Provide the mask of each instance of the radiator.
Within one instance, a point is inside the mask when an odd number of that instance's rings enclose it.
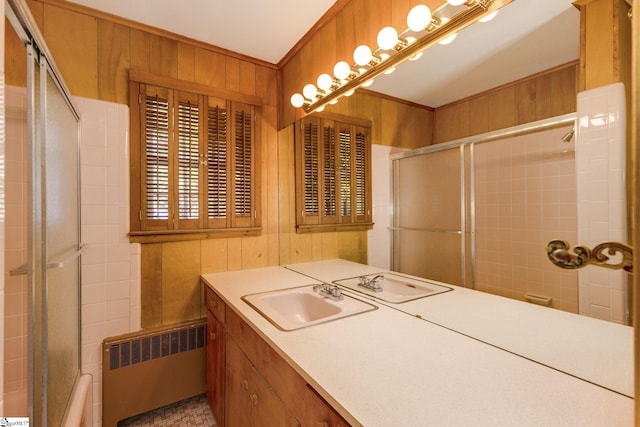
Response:
[[[138,332],[107,338],[103,342],[103,427],[117,427],[117,421],[205,393],[206,318],[193,321],[142,330]]]

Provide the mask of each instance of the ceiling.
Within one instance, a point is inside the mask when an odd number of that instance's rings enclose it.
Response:
[[[405,63],[392,74],[381,77],[368,89],[427,106],[437,107],[459,99],[577,59],[579,55],[579,12],[572,4],[573,0],[515,0],[508,5],[489,23],[478,23],[463,30],[452,44],[445,46],[436,45],[428,49],[420,60]],[[191,0],[180,2],[164,0],[107,1],[101,0],[69,0],[79,4],[179,34],[271,63],[277,64],[287,53],[336,1],[334,0],[235,0],[231,1]]]

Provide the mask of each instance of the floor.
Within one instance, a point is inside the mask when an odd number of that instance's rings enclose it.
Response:
[[[201,395],[143,414],[118,422],[118,427],[153,427],[178,426],[201,427],[216,427],[215,421],[206,400],[205,396]]]

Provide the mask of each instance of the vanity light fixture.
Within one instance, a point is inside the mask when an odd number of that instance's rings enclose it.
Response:
[[[448,1],[433,11],[424,5],[418,5],[412,8],[407,16],[408,28],[400,33],[392,27],[383,27],[377,35],[378,50],[373,51],[369,46],[363,45],[359,46],[354,50],[353,57],[355,64],[351,65],[345,61],[340,61],[333,67],[333,76],[325,73],[318,76],[317,85],[307,84],[303,89],[302,94],[294,94],[291,98],[291,104],[296,108],[302,107],[307,113],[323,109],[326,104],[335,104],[341,96],[350,96],[359,87],[367,87],[376,77],[393,72],[398,65],[405,61],[418,59],[427,48],[439,42],[452,42],[458,31],[491,14],[514,0],[446,0]]]
[[[303,95],[306,99],[313,100],[315,99],[318,92],[317,88],[312,84],[308,84],[304,86],[303,91]]]
[[[425,5],[417,5],[411,9],[407,17],[407,24],[409,29],[414,32],[418,32],[423,30],[431,24],[432,20],[432,14],[430,9]]]
[[[361,66],[365,66],[369,65],[373,66],[378,64],[382,61],[381,57],[374,55],[369,47],[365,45],[359,45],[354,51],[353,57],[356,64]]]
[[[334,76],[339,80],[346,80],[352,77],[356,75],[352,70],[350,65],[345,61],[339,61],[334,67]]]
[[[377,42],[380,49],[383,50],[400,49],[406,45],[406,41],[400,39],[397,32],[394,27],[383,27],[378,34],[377,38]]]
[[[296,93],[291,96],[290,102],[295,108],[299,108],[302,107],[305,103],[305,99],[303,95],[298,93]]]
[[[317,80],[317,87],[325,92],[332,90],[332,89],[334,85],[334,79],[329,74],[325,73],[319,76]]]

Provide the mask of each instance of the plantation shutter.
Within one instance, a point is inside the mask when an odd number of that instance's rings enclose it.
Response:
[[[321,157],[322,161],[322,217],[321,221],[323,224],[336,223],[339,221],[338,212],[338,202],[337,198],[338,190],[338,179],[337,160],[339,155],[336,140],[336,127],[334,122],[330,120],[323,120],[322,125],[322,153]]]
[[[201,108],[198,95],[184,92],[177,92],[174,114],[176,134],[176,145],[177,209],[177,219],[180,223],[173,227],[183,229],[194,228],[201,228],[200,221],[200,156]]]
[[[339,213],[341,217],[341,223],[351,222],[352,210],[352,174],[353,168],[352,137],[351,126],[343,124],[338,124],[339,150],[339,183],[340,187],[339,208]]]
[[[301,215],[304,219],[305,223],[313,223],[317,224],[319,221],[319,175],[318,165],[319,157],[319,135],[318,120],[314,119],[310,119],[301,122],[302,132],[302,138],[301,157],[299,161],[302,167],[302,198]]]
[[[367,143],[369,137],[367,128],[359,127],[355,127],[354,152],[355,176],[353,188],[354,188],[355,208],[355,222],[366,222],[370,220],[371,192],[371,187],[368,183],[370,174],[370,166],[368,160],[370,157],[370,144]]]
[[[297,230],[302,232],[338,229],[354,229],[355,224],[371,226],[370,145],[369,128],[342,121],[342,116],[327,114],[328,118],[309,116],[296,123],[295,132],[295,147]]]
[[[158,235],[167,234],[166,240],[177,240],[177,235],[183,233],[198,233],[209,234],[209,230],[221,231],[242,228],[242,233],[260,231],[260,213],[259,150],[256,127],[260,110],[256,106],[193,92],[195,85],[183,86],[186,90],[157,86],[131,80],[130,84],[131,118],[131,236],[153,236],[154,241],[165,241]]]
[[[169,153],[170,139],[173,129],[173,123],[169,120],[173,97],[173,93],[167,89],[143,85],[141,100],[141,127],[143,146],[141,163],[142,195],[142,215],[146,222],[146,229],[165,229],[169,227],[169,220],[172,214],[172,207],[169,200],[170,189],[169,174],[171,158]]]
[[[236,103],[234,109],[233,157],[233,211],[232,226],[237,227],[248,227],[252,225],[254,221],[255,210],[254,203],[254,197],[252,189],[253,177],[255,173],[255,148],[253,143],[254,133],[254,110],[252,106],[244,104]]]
[[[207,133],[206,156],[206,191],[207,221],[208,227],[230,227],[229,204],[228,197],[230,193],[229,184],[229,164],[230,142],[228,126],[228,107],[226,101],[209,97],[207,111]]]

